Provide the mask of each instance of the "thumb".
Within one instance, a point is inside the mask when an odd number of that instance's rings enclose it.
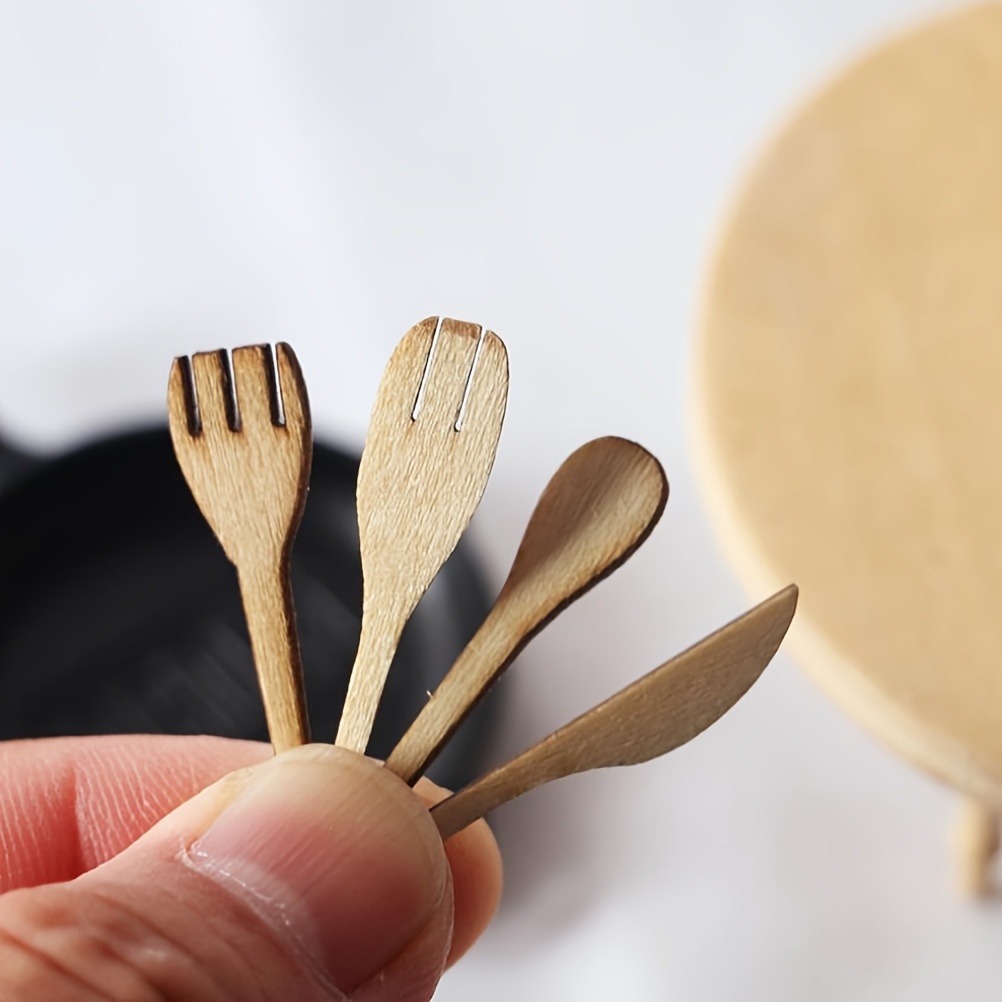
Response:
[[[441,840],[425,808],[411,790],[382,767],[360,755],[330,746],[312,744],[226,777],[174,811],[119,856],[70,882],[8,892],[0,897],[0,998],[62,1000],[313,1000],[365,999],[416,1002],[430,998],[445,963],[452,932],[451,878]]]

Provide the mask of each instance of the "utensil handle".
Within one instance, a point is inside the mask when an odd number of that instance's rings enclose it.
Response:
[[[537,787],[569,773],[549,768],[553,763],[537,759],[537,745],[433,807],[430,813],[444,841],[491,811]]]
[[[535,632],[530,633],[523,639],[512,627],[510,618],[505,615],[504,592],[494,607],[387,759],[385,766],[411,786],[415,783],[498,677],[510,664],[520,648]]]
[[[270,566],[253,565],[237,570],[247,624],[270,736],[276,754],[309,742],[310,737],[301,659],[288,564],[280,562]]]
[[[366,751],[385,683],[405,623],[414,603],[408,608],[401,609],[392,607],[374,610],[363,609],[361,635],[334,744],[362,754]]]

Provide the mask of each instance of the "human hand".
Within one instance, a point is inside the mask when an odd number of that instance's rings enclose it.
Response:
[[[116,736],[0,743],[0,1000],[34,1000],[258,1000],[414,1002],[430,999],[442,971],[470,946],[493,916],[500,894],[500,857],[487,825],[480,821],[443,845],[423,804],[442,797],[424,780],[414,792],[372,760],[328,745],[311,745],[272,759],[266,745],[206,737]]]

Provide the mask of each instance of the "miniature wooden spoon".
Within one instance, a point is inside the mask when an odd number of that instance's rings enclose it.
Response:
[[[489,811],[546,782],[592,769],[644,762],[664,754],[692,739],[720,718],[748,690],[774,656],[792,620],[799,594],[793,584],[547,737],[521,755],[433,807],[431,813],[444,840]]]
[[[403,628],[419,600],[459,540],[483,493],[494,459],[506,405],[508,383],[507,352],[498,336],[476,325],[432,317],[410,329],[393,353],[380,385],[359,470],[357,500],[364,587],[361,636],[335,744],[364,754],[385,680]]]
[[[589,442],[573,453],[551,479],[535,508],[506,581],[490,614],[387,760],[385,766],[409,783],[415,782],[473,708],[524,647],[556,615],[628,559],[650,534],[663,512],[669,489],[661,464],[641,446],[620,438],[606,437]]]

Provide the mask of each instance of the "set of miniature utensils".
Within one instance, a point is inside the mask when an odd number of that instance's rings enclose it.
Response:
[[[413,327],[396,347],[380,384],[359,469],[357,503],[363,575],[362,634],[335,743],[364,754],[388,670],[404,625],[466,528],[486,487],[500,436],[508,390],[507,350],[497,335],[471,324],[433,317]],[[269,730],[276,752],[310,741],[290,579],[290,553],[305,501],[310,469],[311,427],[305,384],[291,347],[280,344],[203,353],[175,360],[169,380],[168,410],[174,449],[191,492],[237,572]],[[410,784],[416,781],[479,700],[530,640],[563,609],[623,563],[644,542],[663,513],[669,489],[661,464],[642,447],[619,437],[590,441],[567,458],[546,487],[529,521],[511,569],[492,610],[384,764]],[[798,590],[793,584],[431,810],[444,839],[500,804],[553,779],[594,768],[647,761],[688,741],[714,722],[742,696],[774,656],[794,614]]]

